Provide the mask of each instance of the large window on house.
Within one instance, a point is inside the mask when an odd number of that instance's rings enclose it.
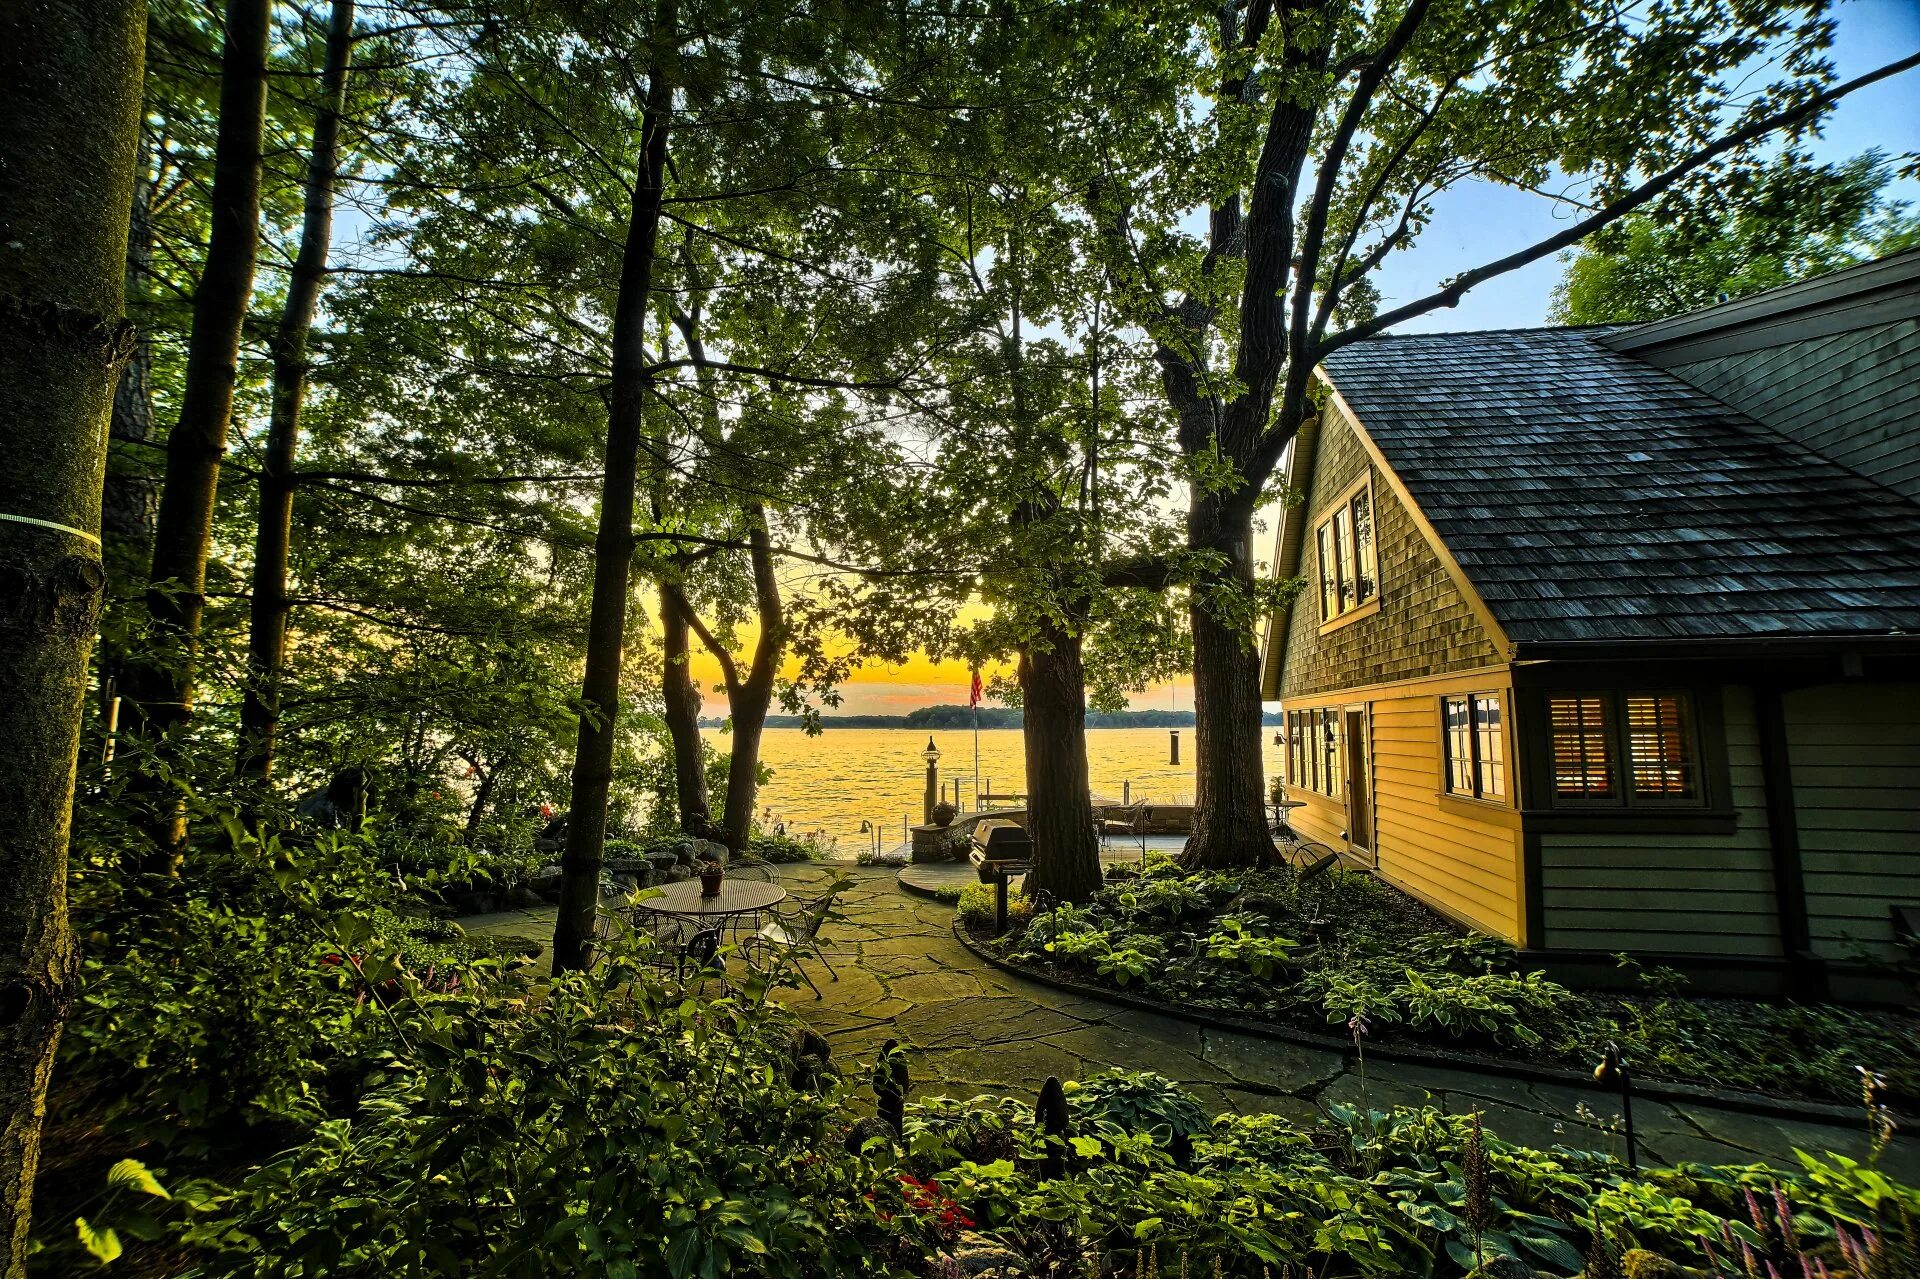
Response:
[[[1316,547],[1322,622],[1331,621],[1376,600],[1379,594],[1376,543],[1370,487],[1365,481],[1355,489],[1316,527]]]
[[[1286,716],[1287,774],[1289,786],[1333,797],[1342,796],[1341,727],[1339,710],[1317,709],[1304,711],[1289,711]]]
[[[1507,792],[1507,760],[1503,708],[1499,695],[1491,693],[1478,693],[1442,698],[1443,739],[1445,755],[1445,790],[1450,794],[1476,799],[1503,800]]]
[[[1699,741],[1692,698],[1684,692],[1607,692],[1551,694],[1547,699],[1553,801],[1558,806],[1696,804],[1703,802]]]

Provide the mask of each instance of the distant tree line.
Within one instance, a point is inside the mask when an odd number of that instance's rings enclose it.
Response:
[[[944,704],[916,709],[904,715],[846,715],[818,717],[816,721],[822,728],[884,728],[941,730],[970,729],[974,726],[973,709],[962,705]],[[1159,710],[1089,711],[1085,715],[1086,728],[1183,728],[1195,725],[1194,711]],[[1024,727],[1024,713],[1020,708],[980,707],[978,725],[982,729],[1015,729]],[[777,715],[767,718],[767,728],[806,728],[810,722],[805,716]],[[1281,712],[1267,712],[1262,719],[1266,726],[1283,723]],[[711,718],[700,721],[704,728],[724,728],[725,719]]]

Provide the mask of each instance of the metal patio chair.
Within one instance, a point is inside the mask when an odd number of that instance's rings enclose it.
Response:
[[[818,998],[824,998],[801,962],[803,955],[819,959],[833,981],[838,982],[838,976],[825,955],[819,932],[833,910],[837,892],[830,891],[817,898],[799,902],[790,909],[773,908],[769,913],[773,916],[748,943],[754,956],[777,955],[791,962],[794,969]]]
[[[1114,837],[1137,839],[1143,861],[1147,852],[1147,843],[1151,824],[1153,804],[1148,800],[1140,800],[1129,807],[1117,810],[1109,810],[1110,815],[1100,821],[1100,835],[1103,848]]]

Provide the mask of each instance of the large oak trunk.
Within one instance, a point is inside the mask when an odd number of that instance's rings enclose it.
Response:
[[[261,477],[251,592],[247,677],[236,760],[250,819],[267,796],[276,749],[289,612],[287,589],[295,479],[293,470],[309,369],[307,357],[310,335],[324,279],[330,243],[338,138],[352,48],[353,0],[333,0],[304,195],[302,236],[275,340],[270,422]]]
[[[1259,657],[1251,634],[1218,618],[1207,605],[1205,590],[1196,586],[1190,617],[1194,648],[1196,800],[1192,834],[1180,864],[1197,869],[1255,865],[1272,854],[1264,803]],[[1222,510],[1213,499],[1202,499],[1189,517],[1192,544],[1226,549],[1231,561],[1218,580],[1238,592],[1252,592],[1251,515]]]
[[[634,547],[633,524],[637,464],[649,378],[644,336],[663,199],[673,92],[657,56],[648,67],[648,93],[641,123],[642,156],[634,188],[613,325],[611,392],[602,494],[595,545],[595,568],[582,699],[585,710],[579,723],[553,960],[555,974],[587,966],[594,934],[618,714],[630,571]],[[670,0],[664,6],[658,40],[672,40],[673,6]]]
[[[1084,903],[1101,887],[1102,879],[1091,802],[1085,736],[1085,685],[1081,637],[1049,623],[1022,652],[1018,670],[1024,713],[1023,737],[1028,801],[1028,827],[1034,841],[1033,867],[1024,884],[1029,897]]]
[[[7,1276],[23,1275],[48,1080],[62,1024],[72,1000],[75,960],[66,907],[67,849],[88,664],[104,585],[99,536],[106,439],[119,364],[131,346],[122,312],[145,27],[145,6],[136,0],[39,0],[0,7],[0,261],[0,438],[8,463],[0,472],[0,746],[0,1111],[0,1238]]]
[[[260,176],[271,6],[268,0],[231,0],[227,9],[208,252],[196,293],[179,417],[168,439],[166,468],[156,525],[147,601],[159,648],[128,664],[122,717],[131,732],[156,740],[183,722],[189,713],[219,472],[232,409],[242,328],[251,296],[259,235]],[[178,856],[185,839],[185,813],[166,782],[155,778],[148,786],[156,808],[153,830],[157,848],[148,868],[164,869]]]
[[[658,587],[663,637],[662,695],[673,758],[677,818],[681,830],[700,839],[710,836],[711,810],[707,787],[703,744],[699,721],[702,699],[690,669],[690,632],[685,599],[677,586],[664,582]]]

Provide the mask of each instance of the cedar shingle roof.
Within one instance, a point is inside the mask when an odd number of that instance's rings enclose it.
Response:
[[[1390,336],[1356,343],[1331,355],[1322,367],[1514,642],[1920,633],[1920,505],[1847,470],[1664,372],[1597,342],[1615,327]]]

